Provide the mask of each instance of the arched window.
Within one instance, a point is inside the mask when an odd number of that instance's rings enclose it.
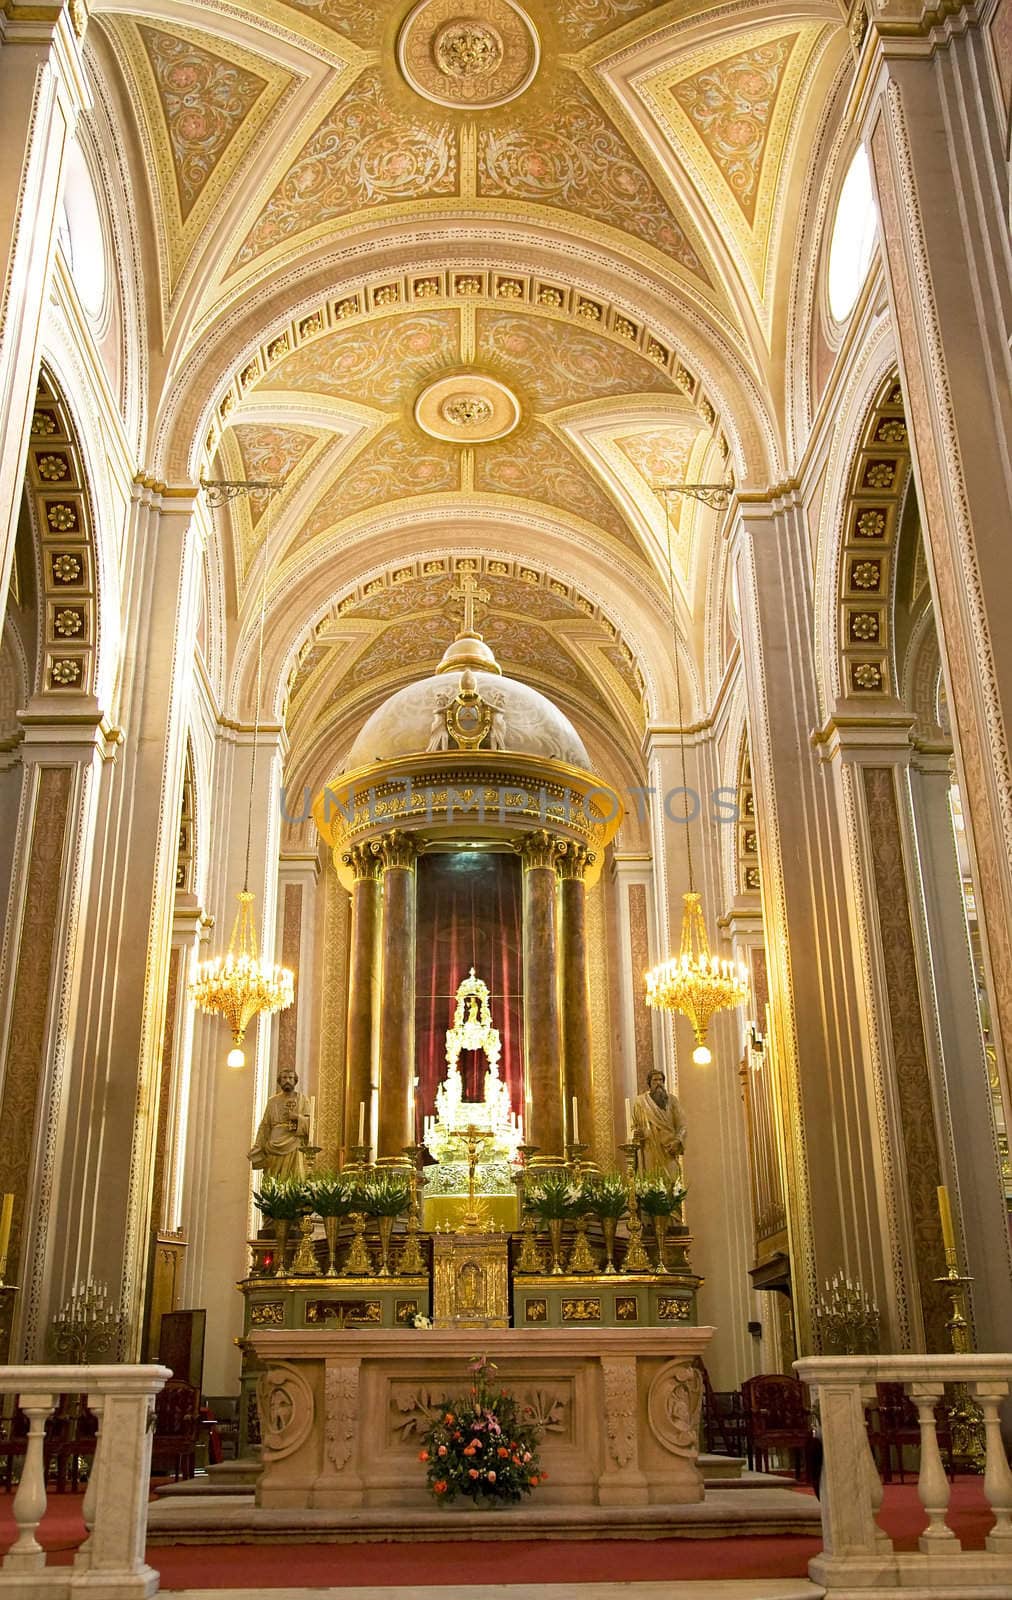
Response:
[[[60,231],[61,244],[84,310],[93,321],[100,321],[105,303],[106,283],[105,240],[98,200],[89,168],[77,140],[71,140],[67,150],[63,195],[63,224]]]
[[[843,322],[851,313],[868,274],[877,239],[878,216],[868,155],[864,146],[860,146],[853,157],[839,195],[831,239],[828,270],[828,295],[830,312],[836,322]]]

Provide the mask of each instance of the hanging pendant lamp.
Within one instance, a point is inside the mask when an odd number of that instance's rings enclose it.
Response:
[[[688,890],[683,896],[683,913],[679,954],[661,963],[646,973],[646,1002],[649,1007],[683,1013],[692,1026],[696,1042],[692,1060],[698,1065],[708,1065],[713,1057],[706,1038],[709,1023],[715,1013],[741,1005],[748,996],[748,975],[743,965],[711,955],[700,895],[694,887],[684,729],[669,501],[667,489],[664,496],[671,623],[675,668],[682,791],[685,803]]]
[[[227,1066],[240,1069],[245,1063],[244,1032],[257,1016],[287,1009],[294,1002],[294,975],[290,970],[264,960],[260,955],[253,906],[254,896],[249,887],[253,808],[260,725],[266,596],[269,565],[273,496],[280,484],[228,484],[233,491],[250,493],[255,489],[267,489],[268,497],[260,609],[254,731],[251,759],[243,888],[238,895],[239,905],[226,954],[198,964],[188,990],[191,1001],[205,1013],[223,1016],[231,1029],[233,1043],[227,1057]]]

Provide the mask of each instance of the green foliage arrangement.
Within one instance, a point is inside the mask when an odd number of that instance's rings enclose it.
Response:
[[[346,1215],[361,1209],[362,1199],[358,1183],[351,1178],[339,1173],[314,1174],[307,1182],[306,1187],[313,1211],[322,1218]]]
[[[441,1402],[437,1418],[423,1436],[419,1460],[425,1464],[428,1490],[439,1503],[446,1503],[461,1495],[480,1505],[517,1503],[548,1477],[537,1460],[540,1432],[531,1419],[530,1407],[522,1411],[515,1398],[495,1386],[496,1365],[482,1355],[469,1364],[472,1381],[468,1394]]]
[[[585,1208],[601,1219],[610,1218],[617,1221],[626,1216],[628,1209],[628,1190],[625,1178],[618,1171],[591,1175],[584,1184]]]
[[[310,1197],[307,1184],[296,1180],[285,1180],[266,1175],[261,1180],[260,1189],[254,1195],[255,1202],[266,1220],[295,1220],[311,1210],[313,1203]]]
[[[587,1209],[583,1183],[575,1180],[567,1171],[550,1169],[528,1180],[524,1190],[524,1206],[542,1221],[571,1218],[582,1214]]]
[[[370,1172],[357,1187],[356,1209],[370,1216],[399,1216],[407,1211],[410,1203],[410,1183],[407,1177],[389,1173]]]
[[[654,1170],[641,1175],[636,1182],[636,1192],[639,1211],[650,1216],[671,1216],[679,1209],[686,1193],[685,1187],[673,1182],[665,1172]]]

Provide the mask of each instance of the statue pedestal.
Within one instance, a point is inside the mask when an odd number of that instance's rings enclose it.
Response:
[[[263,1472],[257,1488],[257,1505],[266,1508],[431,1507],[418,1443],[442,1406],[467,1390],[476,1341],[468,1330],[285,1330],[253,1332],[248,1340],[260,1367],[258,1402],[261,1424]],[[499,1367],[495,1381],[530,1409],[542,1431],[541,1460],[550,1477],[531,1497],[530,1507],[675,1505],[701,1502],[705,1493],[697,1464],[702,1375],[692,1358],[704,1353],[714,1330],[676,1325],[659,1329],[488,1329],[482,1336],[479,1349]]]
[[[437,1234],[433,1241],[433,1322],[436,1329],[506,1329],[509,1323],[509,1296],[508,1239],[504,1234]]]

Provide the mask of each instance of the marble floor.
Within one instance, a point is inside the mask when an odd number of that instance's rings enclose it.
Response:
[[[771,1579],[763,1580],[673,1582],[669,1581],[542,1584],[506,1584],[424,1587],[366,1587],[319,1589],[242,1589],[242,1600],[821,1600],[826,1590],[803,1579]],[[216,1590],[161,1591],[177,1600],[226,1600],[229,1594],[239,1595],[240,1591]]]

